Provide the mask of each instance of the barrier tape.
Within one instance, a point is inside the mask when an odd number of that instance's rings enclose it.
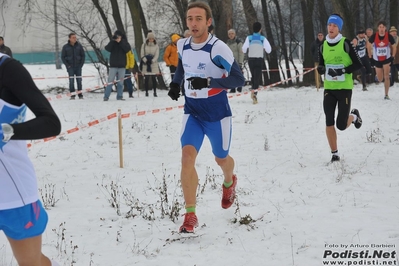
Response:
[[[85,89],[81,91],[69,92],[62,94],[58,94],[52,97],[47,97],[47,100],[51,101],[52,100],[61,99],[65,97],[70,97],[74,95],[80,94],[84,92],[93,92],[102,89],[107,86],[112,84],[113,85],[119,82],[121,80],[118,80],[111,82],[100,85],[90,88],[90,87]],[[133,77],[137,77],[139,75],[143,76],[147,75],[151,76],[152,75],[158,76],[163,74],[163,72],[159,73],[149,73],[145,74],[139,73],[125,77],[122,81]],[[315,69],[316,68],[302,68],[309,71],[307,72],[302,73],[302,76],[303,75]],[[262,72],[273,71],[280,71],[280,69],[274,70],[275,69],[271,69],[267,70],[262,70]],[[276,85],[294,78],[298,77],[298,75],[294,77],[286,80],[280,81],[280,83],[276,83]],[[70,78],[68,77],[53,77],[56,78]],[[94,76],[81,76],[84,77],[96,77]],[[290,70],[298,70],[296,69],[287,69]],[[38,78],[36,79],[40,79],[42,78]],[[173,74],[175,73],[170,73]]]
[[[81,130],[86,129],[117,117],[117,112],[110,114],[105,117],[99,119],[93,120],[85,124],[80,125],[65,131],[56,136],[51,137],[38,140],[34,140],[30,143],[27,144],[27,147],[30,148],[35,144],[47,142],[53,140],[58,139],[62,140],[65,136],[77,132]],[[145,110],[129,113],[121,114],[121,119],[129,118],[135,116],[144,116],[148,114],[157,114],[164,111],[170,111],[176,109],[180,109],[184,108],[184,104],[172,107],[158,108],[150,110]],[[262,86],[262,89],[253,90],[256,92],[270,88],[287,81],[291,80],[315,70],[315,68],[312,68],[307,71],[303,73],[282,81],[277,82],[266,86]],[[228,95],[228,98],[238,97],[244,94],[248,94],[252,91],[246,91],[248,92],[238,93],[234,95]]]
[[[46,97],[48,101],[50,101],[63,98],[64,97],[69,97],[71,96],[80,94],[84,92],[92,92],[100,89],[104,89],[104,87],[118,83],[120,80],[115,80],[115,81],[107,83],[90,88],[83,89],[82,91],[68,92],[64,94],[57,94],[54,96],[52,96]],[[128,76],[123,79],[122,80],[123,81],[130,78],[135,77],[132,75],[130,76]]]
[[[64,76],[48,77],[36,77],[32,79],[34,80],[38,80],[55,79],[67,79],[82,78],[86,78],[90,77],[92,78],[97,76],[93,75],[87,75],[85,76]]]
[[[52,140],[58,139],[63,140],[63,138],[67,135],[77,132],[81,130],[87,129],[91,127],[99,124],[103,122],[108,121],[112,119],[117,118],[117,112],[110,114],[105,117],[98,119],[93,120],[85,124],[80,125],[65,131],[56,136],[46,138],[38,140],[33,140],[29,143],[27,145],[28,148],[30,148],[35,144],[48,142]],[[128,118],[135,116],[143,116],[149,114],[156,114],[165,111],[170,111],[174,109],[180,109],[184,108],[184,105],[181,105],[173,107],[160,108],[149,110],[145,110],[129,113],[121,114],[121,118],[123,119]]]

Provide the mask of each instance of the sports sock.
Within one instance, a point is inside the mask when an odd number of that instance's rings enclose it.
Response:
[[[223,184],[225,188],[230,188],[228,187],[232,186],[233,182],[233,180],[230,182],[224,182]]]
[[[356,114],[350,114],[354,117],[352,123],[355,123],[356,122],[358,117],[357,116]]]
[[[338,150],[334,150],[336,151],[331,151],[332,155],[340,156],[339,155]]]
[[[186,213],[191,213],[191,212],[195,213],[196,207],[195,206],[192,206],[184,208],[186,209]]]

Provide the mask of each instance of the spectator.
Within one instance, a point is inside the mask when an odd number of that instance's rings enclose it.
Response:
[[[229,31],[228,29],[228,38],[229,38],[226,43],[228,47],[232,50],[233,55],[241,70],[242,72],[243,70],[243,66],[244,54],[242,51],[242,46],[243,44],[241,40],[236,37],[236,32],[234,29],[230,29]],[[234,93],[236,92],[236,88],[230,89],[230,93]],[[237,90],[238,92],[242,92],[242,87],[238,87]]]
[[[37,140],[58,135],[61,130],[61,124],[59,119],[48,101],[37,87],[28,72],[21,63],[0,52],[0,74],[1,78],[0,95],[0,119],[1,123],[0,134],[0,229],[6,236],[18,265],[33,265],[60,266],[56,262],[51,260],[42,253],[42,236],[46,228],[48,220],[48,215],[39,198],[36,174],[26,147],[26,142],[21,140]],[[26,121],[28,107],[35,117]]]
[[[237,183],[237,178],[234,172],[234,160],[229,154],[232,130],[232,113],[228,101],[226,89],[244,85],[244,77],[233,57],[232,53],[225,43],[207,31],[212,22],[212,12],[208,4],[202,1],[195,1],[188,5],[186,16],[186,21],[193,34],[190,38],[178,41],[179,63],[173,80],[170,84],[169,96],[176,101],[180,96],[180,85],[183,79],[186,79],[185,86],[186,91],[184,108],[183,127],[180,138],[182,149],[182,160],[181,179],[186,211],[183,224],[179,229],[179,233],[194,233],[194,227],[198,226],[198,220],[196,214],[196,196],[198,185],[198,175],[196,169],[196,158],[206,135],[210,140],[215,161],[220,167],[223,173],[224,179],[222,186],[223,193],[221,203],[221,207],[225,209],[230,208],[234,202],[236,195],[235,190]]]
[[[331,162],[340,161],[337,144],[337,135],[335,127],[335,113],[338,105],[338,112],[336,124],[337,128],[342,131],[346,129],[353,123],[356,128],[360,128],[362,124],[362,120],[357,109],[350,111],[353,86],[352,72],[362,67],[362,64],[354,48],[349,40],[342,36],[341,32],[343,25],[343,19],[337,14],[332,14],[329,18],[327,22],[328,35],[319,50],[319,65],[317,69],[321,75],[325,74],[323,108],[325,114],[326,130],[326,134],[332,155]]]
[[[124,83],[127,89],[129,94],[129,98],[134,98],[133,93],[133,84],[131,78],[131,74],[134,73],[134,69],[135,61],[134,55],[131,50],[126,53],[126,58],[127,64],[126,62],[125,78]]]
[[[145,79],[145,85],[146,97],[150,96],[148,95],[149,86],[149,82],[150,76],[152,80],[153,96],[157,98],[157,93],[156,91],[157,87],[156,76],[159,72],[158,60],[159,54],[159,47],[156,41],[155,36],[153,32],[149,32],[147,35],[146,41],[142,44],[141,49],[141,53],[142,57],[140,65],[140,70],[143,74]]]
[[[61,54],[61,58],[67,70],[69,77],[69,90],[72,94],[70,99],[74,101],[76,94],[74,94],[75,90],[74,83],[75,77],[76,75],[77,90],[79,91],[77,92],[79,99],[83,99],[82,88],[82,68],[84,64],[85,60],[85,53],[83,48],[81,44],[77,41],[77,37],[75,33],[71,33],[67,36],[69,37],[68,43],[63,46]]]
[[[392,86],[393,86],[395,79],[396,77],[397,79],[397,72],[399,69],[399,51],[398,47],[399,39],[397,34],[397,30],[395,26],[392,26],[389,31],[389,32],[393,37],[395,41],[396,50],[396,54],[394,56],[394,60],[392,65],[391,66],[391,74],[390,79],[391,77],[390,84]]]
[[[108,80],[108,84],[105,90],[104,97],[104,101],[108,101],[110,96],[114,80],[117,76],[118,81],[117,86],[117,93],[116,100],[124,100],[123,95],[123,79],[126,72],[127,56],[126,54],[131,51],[131,47],[127,40],[126,36],[121,30],[116,30],[113,36],[111,41],[104,48],[110,53],[110,64]]]
[[[191,36],[191,33],[189,29],[185,30],[184,34],[184,38],[187,38]]]
[[[314,63],[315,68],[317,68],[319,61],[318,54],[319,56],[319,48],[322,43],[323,43],[324,39],[324,35],[322,32],[318,32],[317,38],[315,40],[311,45],[311,51]],[[315,81],[317,90],[320,89],[321,83],[321,77],[317,71],[315,69]]]
[[[367,76],[371,74],[372,72],[369,60],[367,54],[367,40],[364,29],[360,29],[357,33],[357,35],[352,41],[352,43],[355,48],[362,63],[364,67],[360,68],[361,74],[361,76],[357,75],[356,78],[358,81],[362,82],[362,89],[363,91],[367,91],[366,85],[367,77]]]
[[[269,53],[271,52],[271,48],[270,44],[266,38],[261,33],[261,23],[256,21],[253,25],[253,34],[247,37],[243,45],[242,49],[243,53],[246,53],[248,49],[248,62],[251,74],[252,85],[251,90],[251,98],[254,104],[258,104],[257,95],[257,91],[260,85],[261,78],[262,74],[262,65],[264,62],[264,52]]]
[[[164,60],[166,64],[167,67],[169,67],[171,75],[171,79],[173,80],[173,77],[177,67],[178,61],[177,45],[176,47],[177,42],[180,38],[181,37],[177,34],[172,34],[171,39],[172,42],[166,47],[164,54]]]
[[[6,54],[12,58],[12,52],[10,48],[4,45],[4,39],[1,35],[0,38],[0,53]]]
[[[392,35],[389,34],[386,29],[386,22],[380,21],[378,24],[378,32],[369,38],[369,45],[368,47],[370,59],[371,64],[375,66],[376,71],[376,75],[379,82],[384,82],[384,91],[385,95],[383,99],[388,100],[390,99],[389,94],[390,81],[389,76],[390,70],[390,66],[393,62],[396,52],[396,48],[395,41]]]

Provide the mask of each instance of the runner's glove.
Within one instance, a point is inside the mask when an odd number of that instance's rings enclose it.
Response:
[[[371,66],[375,66],[375,60],[373,58],[369,58],[370,64]]]
[[[191,77],[186,80],[191,82],[192,89],[193,88],[195,90],[200,90],[204,88],[207,88],[209,84],[208,83],[208,79],[206,78],[195,77]]]
[[[321,65],[320,64],[317,68],[318,73],[321,75],[325,74],[325,66]]]
[[[179,84],[172,82],[170,84],[170,89],[168,93],[168,95],[172,100],[176,100],[177,101],[180,96],[180,88]]]
[[[330,68],[328,71],[328,75],[332,76],[333,77],[340,76],[344,74],[345,73],[345,69],[342,68],[338,69],[334,69]]]

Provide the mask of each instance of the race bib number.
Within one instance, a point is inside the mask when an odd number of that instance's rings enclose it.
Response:
[[[377,47],[376,50],[376,54],[378,57],[383,56],[387,56],[388,52],[388,48],[386,47]]]
[[[337,81],[341,81],[339,82],[345,81],[345,74],[341,74],[343,75],[333,77],[328,74],[329,69],[340,69],[344,68],[344,65],[342,64],[335,65],[333,64],[326,64],[326,68],[325,79],[328,81],[336,82]]]
[[[359,50],[358,53],[359,57],[361,58],[365,56],[366,54],[366,53],[365,49],[361,49],[363,50]]]

